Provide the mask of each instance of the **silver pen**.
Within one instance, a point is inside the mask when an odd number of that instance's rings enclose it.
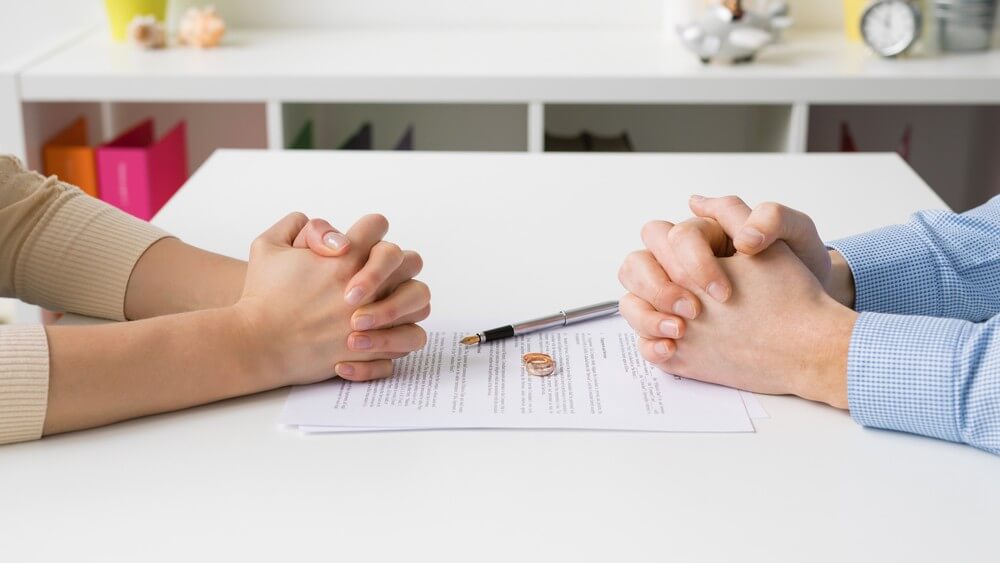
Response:
[[[579,308],[562,311],[556,314],[480,332],[462,339],[461,343],[467,345],[475,345],[490,341],[502,339],[549,329],[562,327],[594,319],[613,315],[619,312],[619,301],[606,302]]]

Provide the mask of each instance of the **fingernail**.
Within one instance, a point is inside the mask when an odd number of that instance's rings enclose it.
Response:
[[[345,300],[348,304],[355,305],[360,303],[364,295],[364,289],[356,286],[348,291],[345,296]]]
[[[670,338],[679,338],[679,327],[676,321],[672,320],[663,320],[659,325],[659,329],[662,336]]]
[[[323,236],[323,241],[326,246],[335,251],[339,251],[348,244],[348,240],[346,236],[340,233],[330,232]]]
[[[346,364],[338,364],[335,368],[336,373],[340,376],[345,377],[353,375],[355,371],[353,366]]]
[[[673,312],[678,315],[693,320],[696,316],[696,312],[693,304],[688,298],[681,298],[674,303]]]
[[[655,351],[662,356],[668,356],[670,353],[666,343],[662,341],[658,341],[654,346]]]
[[[690,200],[697,201],[699,201],[705,199],[704,196],[695,194],[694,194],[690,196]]]
[[[354,330],[363,331],[373,328],[374,324],[374,319],[372,315],[361,315],[356,317],[354,321]]]
[[[366,350],[372,348],[372,342],[370,337],[363,335],[355,335],[351,337],[351,348],[358,350]]]
[[[706,288],[707,292],[712,298],[721,303],[726,301],[729,297],[729,293],[723,285],[717,282],[710,282]]]
[[[760,231],[752,227],[746,227],[741,230],[738,237],[748,248],[756,248],[763,244],[765,236]]]

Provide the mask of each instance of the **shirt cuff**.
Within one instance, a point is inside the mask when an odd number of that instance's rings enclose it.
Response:
[[[15,285],[20,299],[52,309],[112,320],[125,320],[124,305],[128,282],[135,264],[152,244],[169,235],[164,231],[78,191],[43,220],[47,225],[35,230],[25,243],[30,252],[22,252],[16,271]]]
[[[862,313],[858,318],[852,334],[848,360],[848,402],[852,417],[861,425],[919,434],[954,441],[962,441],[957,419],[956,375],[958,368],[956,354],[972,325],[962,320],[874,313]]]
[[[854,277],[855,291],[855,309],[860,312],[866,311],[910,315],[939,316],[942,291],[939,269],[933,255],[922,238],[907,226],[896,225],[830,242],[826,246],[839,252],[845,259]]]
[[[39,439],[42,435],[46,412],[49,377],[49,357],[46,333],[42,326],[18,326],[0,327],[0,444]]]

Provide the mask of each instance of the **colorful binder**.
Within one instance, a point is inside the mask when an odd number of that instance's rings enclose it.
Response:
[[[99,147],[96,152],[101,199],[141,219],[150,220],[188,178],[187,169],[186,124],[182,121],[158,141],[154,140],[153,120],[146,120],[108,143]]]
[[[289,149],[300,150],[314,149],[314,141],[313,124],[312,120],[307,120],[288,146]]]
[[[339,150],[373,150],[373,137],[372,124],[366,121],[360,128],[339,147]]]
[[[395,146],[393,150],[414,150],[414,141],[415,129],[412,124],[405,129],[404,133]]]
[[[57,175],[61,181],[77,186],[90,195],[97,197],[99,193],[95,151],[88,143],[87,122],[85,118],[81,117],[46,142],[43,147],[43,170],[46,175]]]

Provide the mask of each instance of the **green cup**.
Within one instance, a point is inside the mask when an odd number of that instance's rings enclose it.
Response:
[[[126,40],[128,24],[137,16],[153,15],[160,22],[166,21],[167,0],[105,0],[105,5],[108,16],[112,38],[120,42]]]

